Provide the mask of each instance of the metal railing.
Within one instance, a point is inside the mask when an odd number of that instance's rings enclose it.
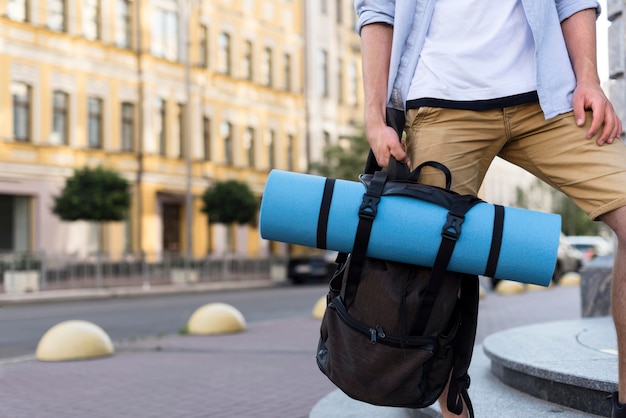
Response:
[[[283,275],[286,258],[277,256],[250,258],[229,254],[217,256],[210,256],[200,259],[186,260],[181,256],[173,254],[163,254],[155,262],[156,257],[149,257],[136,254],[125,254],[114,257],[103,253],[95,254],[81,258],[67,254],[27,253],[0,253],[0,292],[23,292],[61,289],[100,288],[128,286],[155,286],[169,284],[187,284],[228,281],[285,279],[277,276]]]

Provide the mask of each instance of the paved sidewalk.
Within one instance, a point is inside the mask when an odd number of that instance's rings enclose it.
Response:
[[[319,401],[336,389],[317,368],[314,356],[319,332],[319,321],[311,318],[292,318],[284,321],[260,322],[249,324],[245,332],[227,335],[205,336],[186,336],[172,335],[161,338],[116,342],[116,355],[107,358],[85,361],[46,363],[34,360],[0,364],[0,417],[5,418],[177,417],[246,418],[306,418]],[[557,288],[539,292],[529,292],[519,295],[503,296],[491,293],[481,301],[477,345],[490,333],[522,325],[580,318],[580,303],[579,288]]]
[[[285,417],[306,418],[316,402],[335,388],[317,368],[314,357],[320,320],[306,319],[293,320],[250,324],[245,332],[227,335],[207,336],[173,336],[116,344],[116,354],[111,357],[85,361],[44,363],[35,361],[0,365],[0,418],[29,418],[194,417],[229,418],[238,417],[271,418]]]

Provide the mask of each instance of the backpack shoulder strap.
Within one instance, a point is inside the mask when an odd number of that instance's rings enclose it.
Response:
[[[355,298],[366,256],[371,231],[377,211],[377,207],[380,200],[387,177],[387,173],[383,171],[377,171],[363,196],[363,200],[358,212],[359,218],[348,272],[344,297],[344,303],[346,307],[350,306]]]
[[[443,282],[447,269],[450,258],[451,259],[455,246],[460,234],[465,215],[469,210],[477,201],[472,195],[457,195],[452,207],[447,215],[447,220],[442,229],[442,238],[436,258],[429,277],[428,282],[417,317],[416,332],[420,334],[424,333],[426,329],[435,303]]]
[[[470,379],[468,371],[472,356],[476,333],[479,298],[479,287],[478,276],[472,275],[466,275],[462,278],[460,299],[461,307],[461,323],[454,347],[455,359],[448,393],[447,404],[448,410],[458,415],[463,411],[463,401],[468,409],[469,417],[474,418],[473,407],[467,391],[470,385]]]

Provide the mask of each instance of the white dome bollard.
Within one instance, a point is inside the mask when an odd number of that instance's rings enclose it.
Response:
[[[194,335],[206,335],[241,332],[246,329],[246,322],[244,317],[239,310],[228,304],[222,303],[210,303],[195,310],[188,320],[187,327],[188,333]]]
[[[325,313],[326,308],[327,304],[327,297],[326,295],[318,299],[318,300],[314,306],[312,312],[312,317],[315,319],[322,319]]]
[[[60,361],[90,359],[109,356],[115,353],[114,346],[108,334],[100,327],[90,322],[81,320],[69,320],[60,323],[52,327],[43,335],[38,344],[36,352],[36,359],[43,361]]]

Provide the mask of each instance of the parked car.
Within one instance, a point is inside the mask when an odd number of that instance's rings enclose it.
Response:
[[[598,256],[606,256],[613,253],[613,247],[606,239],[600,236],[567,236],[566,238],[567,242],[582,253],[584,258],[585,263]]]
[[[562,233],[561,235],[557,252],[557,260],[552,279],[552,283],[558,283],[562,275],[569,272],[578,272],[584,263],[583,254],[575,248],[567,241],[565,236]],[[494,289],[500,280],[498,279],[492,278],[492,285]],[[532,260],[528,261],[532,263]]]
[[[570,272],[578,272],[584,263],[584,257],[581,251],[580,251],[569,243],[565,236],[562,234],[560,238],[557,256],[557,261],[553,276],[553,282],[557,283],[563,274]]]
[[[295,284],[301,284],[307,282],[322,282],[330,280],[336,269],[335,260],[337,256],[337,251],[325,251],[323,252],[317,252],[294,255],[289,258],[287,270],[287,277]]]

